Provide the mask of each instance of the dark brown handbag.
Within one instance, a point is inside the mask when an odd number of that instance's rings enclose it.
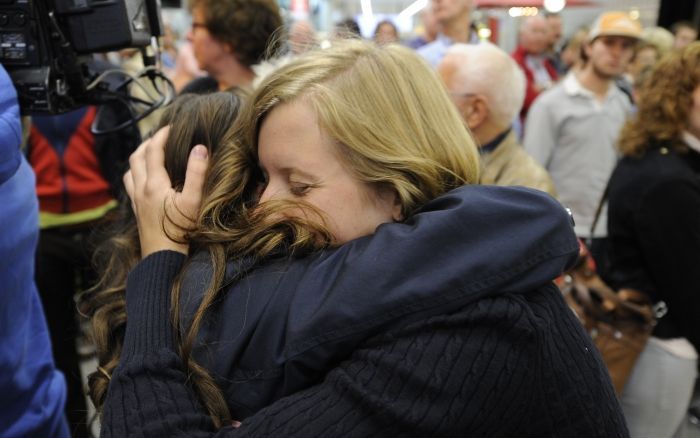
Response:
[[[582,256],[576,266],[567,272],[559,282],[559,286],[567,302],[577,316],[599,350],[606,365],[617,394],[621,394],[639,356],[645,347],[656,322],[652,304],[647,295],[630,289],[622,289],[616,293],[596,274],[593,261],[582,244]]]

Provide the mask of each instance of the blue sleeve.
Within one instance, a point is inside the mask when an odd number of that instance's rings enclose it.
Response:
[[[16,171],[19,167],[21,159],[21,153],[20,149],[21,141],[21,126],[19,114],[19,106],[17,100],[17,94],[9,76],[4,68],[0,63],[0,185],[8,180]]]

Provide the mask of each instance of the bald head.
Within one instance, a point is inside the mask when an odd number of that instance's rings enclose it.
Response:
[[[447,53],[438,67],[438,71],[448,90],[454,95],[473,94],[483,96],[489,111],[489,121],[504,129],[508,127],[516,117],[523,104],[525,92],[525,79],[521,70],[509,55],[501,49],[491,43],[481,43],[472,45],[462,44],[455,44],[448,49]]]
[[[315,30],[311,22],[304,20],[294,22],[290,27],[289,34],[289,42],[290,48],[294,54],[299,54],[315,46],[316,40]]]
[[[538,15],[525,18],[521,24],[519,32],[519,43],[528,54],[539,55],[543,53],[547,50],[550,40],[550,36],[549,25],[544,17]]]

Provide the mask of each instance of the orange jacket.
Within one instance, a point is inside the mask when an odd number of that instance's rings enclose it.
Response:
[[[90,106],[59,115],[33,116],[29,140],[29,160],[36,174],[36,186],[41,213],[68,214],[98,208],[114,202],[108,181],[103,177],[95,149],[95,139],[90,129],[96,113],[95,107]]]

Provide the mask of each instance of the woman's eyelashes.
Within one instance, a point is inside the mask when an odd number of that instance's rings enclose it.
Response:
[[[290,193],[295,196],[300,197],[304,196],[313,188],[312,184],[298,182],[290,181]]]

